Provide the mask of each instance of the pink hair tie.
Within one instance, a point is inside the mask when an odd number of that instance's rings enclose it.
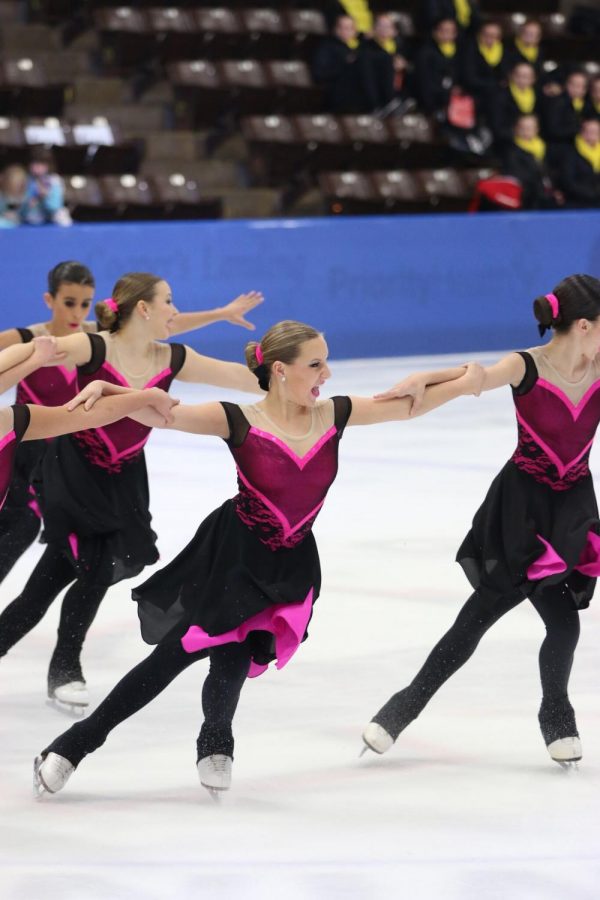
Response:
[[[262,365],[264,362],[264,357],[261,345],[259,344],[258,343],[255,349],[255,353],[256,359],[259,365]]]
[[[559,315],[559,301],[554,293],[550,293],[545,295],[545,297],[548,301],[551,308],[553,319],[557,319]]]
[[[118,314],[119,310],[118,305],[113,298],[108,298],[103,301],[108,308],[116,314]]]

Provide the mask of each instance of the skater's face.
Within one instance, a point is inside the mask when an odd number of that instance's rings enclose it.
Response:
[[[173,302],[170,286],[166,281],[161,281],[156,284],[153,297],[151,302],[139,301],[138,308],[143,318],[147,322],[152,338],[158,340],[167,338],[171,335],[173,321],[178,312]]]
[[[328,354],[328,348],[324,339],[320,336],[304,342],[300,345],[300,351],[293,363],[274,362],[272,369],[278,389],[283,393],[285,399],[302,406],[314,406],[319,398],[320,394],[320,388],[331,375],[327,362]]]
[[[83,285],[65,282],[59,285],[58,289],[54,295],[48,292],[44,293],[44,300],[52,315],[52,331],[57,336],[64,336],[79,331],[90,310],[94,294],[94,287],[87,285]]]

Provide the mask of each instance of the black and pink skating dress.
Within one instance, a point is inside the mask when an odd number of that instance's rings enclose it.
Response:
[[[236,463],[239,493],[207,517],[185,549],[169,564],[132,592],[138,607],[143,639],[152,645],[177,636],[188,653],[248,639],[252,652],[251,677],[262,673],[270,661],[277,660],[278,669],[285,665],[306,635],[312,609],[320,590],[320,563],[311,527],[337,474],[339,443],[351,411],[351,401],[344,396],[318,404],[313,413],[312,435],[301,449],[291,449],[289,435],[284,440],[270,421],[261,418],[260,406],[243,407],[223,402],[230,430],[227,444]]]
[[[12,482],[17,452],[30,421],[30,412],[27,405],[13,405],[11,408],[13,412],[13,428],[0,441],[0,510],[4,505]]]
[[[600,522],[589,462],[589,456],[600,417],[600,368],[597,362],[592,363],[584,378],[574,384],[563,379],[546,358],[543,346],[521,353],[526,365],[526,372],[522,382],[513,392],[518,428],[518,445],[513,455],[493,482],[483,503],[474,518],[472,527],[456,555],[472,585],[491,601],[519,589],[527,596],[534,597],[547,586],[563,582],[576,608],[588,607],[600,569]]]
[[[46,451],[43,464],[43,491],[44,541],[61,544],[74,565],[78,576],[100,586],[107,586],[140,573],[144,567],[157,561],[156,535],[151,526],[148,482],[144,451],[151,429],[127,417],[102,428],[95,428],[57,438]],[[107,349],[112,346],[110,337],[90,333],[92,352],[90,362],[77,368],[77,392],[96,378],[122,386],[130,386],[124,377],[107,358]],[[185,361],[185,348],[182,344],[156,345],[156,373],[142,386],[146,388],[158,387],[167,391]]]

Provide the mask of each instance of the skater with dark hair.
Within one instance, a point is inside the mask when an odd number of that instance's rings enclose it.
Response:
[[[49,666],[47,684],[48,697],[56,706],[81,713],[90,702],[80,660],[84,639],[108,587],[125,578],[134,576],[158,559],[156,535],[151,526],[148,482],[143,448],[152,429],[126,418],[105,428],[86,429],[52,442],[43,454],[41,503],[47,547],[19,596],[0,614],[0,658],[39,623],[59,593],[70,584],[62,602],[57,641]],[[179,314],[173,303],[169,284],[158,276],[147,273],[130,273],[117,280],[112,297],[96,304],[95,312],[103,330],[99,333],[81,333],[56,338],[58,349],[65,354],[64,365],[76,373],[75,384],[77,391],[97,379],[136,389],[168,388],[174,379],[256,392],[256,381],[244,366],[206,357],[183,345],[162,343],[176,331],[199,326],[203,313]],[[221,317],[251,328],[243,314],[261,302],[262,296],[253,291],[221,310]]]
[[[541,335],[552,328],[553,339],[546,345],[511,354],[486,370],[482,391],[512,385],[519,439],[516,450],[494,481],[474,518],[472,528],[458,550],[457,559],[475,590],[448,632],[442,637],[410,684],[390,698],[363,731],[365,745],[379,754],[387,751],[406,727],[420,714],[434,694],[471,656],[484,634],[496,621],[528,597],[542,619],[547,632],[538,656],[543,695],[538,720],[551,758],[564,764],[580,760],[582,751],[573,708],[568,697],[568,682],[579,634],[579,610],[589,605],[600,570],[600,521],[588,459],[600,417],[600,280],[584,274],[566,277],[551,292],[534,300],[534,311]],[[424,387],[417,375],[406,382],[389,391],[389,397],[410,391],[418,399]]]
[[[230,787],[234,742],[231,724],[246,677],[260,675],[274,659],[279,669],[286,664],[304,639],[320,588],[320,567],[312,526],[338,470],[338,446],[346,425],[366,425],[408,418],[410,402],[405,398],[382,403],[364,397],[320,399],[320,390],[330,375],[324,337],[311,326],[289,321],[272,326],[259,344],[252,342],[246,348],[247,365],[267,393],[263,402],[247,406],[223,403],[176,407],[171,428],[223,438],[236,462],[239,492],[204,520],[192,540],[172,562],[134,590],[144,640],[158,646],[148,657],[127,674],[91,715],[52,742],[35,761],[36,790],[57,792],[84,757],[102,745],[113,728],[154,699],[180,672],[199,659],[210,657],[210,667],[202,692],[204,720],[197,742],[197,765],[201,783],[212,792]],[[478,391],[479,366],[467,366],[432,374],[420,411],[424,413],[460,395]]]

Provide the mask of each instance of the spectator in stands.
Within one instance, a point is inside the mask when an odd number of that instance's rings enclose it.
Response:
[[[498,148],[513,142],[515,124],[520,117],[538,114],[540,101],[536,88],[536,77],[534,68],[528,63],[518,63],[509,73],[507,86],[497,90],[488,109],[488,120]]]
[[[542,28],[540,23],[534,19],[527,19],[517,28],[514,40],[508,43],[505,48],[505,65],[509,71],[519,63],[527,63],[533,67],[539,82],[543,75],[544,54],[541,48],[542,34]]]
[[[14,228],[21,224],[20,210],[24,200],[27,183],[27,172],[21,165],[8,165],[0,175],[0,228]]]
[[[568,76],[563,90],[558,85],[544,97],[543,114],[544,133],[549,145],[549,163],[559,169],[564,159],[565,152],[571,145],[575,137],[579,132],[584,116],[584,111],[588,82],[587,74],[580,70],[573,70]]]
[[[504,52],[502,28],[499,22],[489,21],[482,24],[475,37],[467,39],[463,55],[463,66],[462,81],[466,90],[474,96],[481,110],[489,108],[493,95],[506,77],[506,66]]]
[[[327,0],[324,10],[325,17],[329,28],[333,29],[338,18],[342,16],[348,16],[352,18],[355,24],[358,33],[370,36],[373,28],[373,15],[368,0]]]
[[[440,20],[432,30],[431,38],[420,48],[415,60],[415,87],[419,102],[426,113],[438,114],[446,112],[452,90],[458,84],[460,52],[457,40],[458,28],[454,18]]]
[[[469,32],[474,33],[478,28],[481,22],[481,18],[479,10],[479,3],[474,0],[423,0],[419,5],[420,10],[419,19],[419,26],[428,33],[434,28],[436,24],[443,19],[452,19],[456,22],[460,33]]]
[[[600,76],[594,76],[590,81],[588,95],[584,108],[584,114],[585,119],[596,119],[600,121]]]
[[[405,93],[406,86],[407,60],[404,54],[402,41],[398,34],[397,26],[393,16],[388,13],[379,13],[374,20],[372,38],[365,40],[365,47],[371,54],[374,84],[376,93],[376,107],[380,109],[387,108]]]
[[[524,115],[517,119],[514,128],[513,139],[504,151],[502,174],[517,178],[523,188],[522,209],[545,209],[556,208],[564,204],[564,197],[553,185],[546,163],[546,145],[539,134],[539,122],[535,115]]]
[[[20,212],[21,219],[24,224],[34,225],[49,224],[53,223],[64,226],[71,224],[71,217],[64,203],[64,189],[62,180],[54,171],[54,161],[51,151],[43,148],[39,148],[32,151],[28,171],[28,175],[24,199]]]
[[[370,54],[360,39],[353,19],[348,16],[340,16],[336,21],[332,35],[324,40],[317,50],[313,64],[313,75],[316,82],[324,86],[326,105],[330,112],[342,114],[355,114],[372,112],[377,106],[377,92],[375,86],[374,69]]]
[[[574,140],[574,145],[565,152],[562,171],[562,184],[567,202],[572,207],[591,207],[600,208],[600,119],[590,119],[582,122],[580,129]]]

